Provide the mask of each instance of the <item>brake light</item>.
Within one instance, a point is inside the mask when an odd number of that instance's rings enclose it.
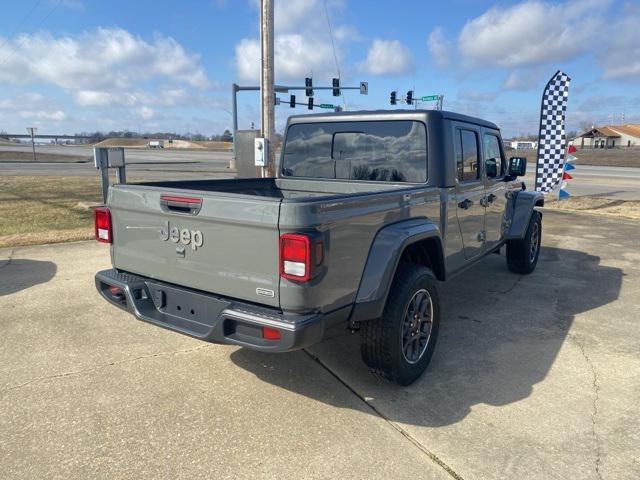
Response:
[[[99,207],[94,209],[93,213],[94,219],[94,224],[95,238],[98,242],[107,243],[112,243],[112,232],[110,212],[108,208],[104,207]]]
[[[281,338],[281,335],[279,330],[273,328],[267,327],[262,327],[262,335],[264,339],[271,340],[277,340]]]
[[[300,281],[308,281],[310,277],[310,270],[311,266],[310,257],[310,240],[308,236],[303,234],[286,233],[281,235],[280,240],[280,274],[282,278]]]

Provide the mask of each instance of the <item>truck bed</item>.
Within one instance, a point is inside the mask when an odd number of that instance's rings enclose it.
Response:
[[[438,189],[411,184],[356,182],[278,178],[171,181],[113,185],[108,193],[113,229],[112,263],[116,269],[173,284],[294,312],[314,310],[320,307],[332,310],[348,305],[354,298],[370,244],[381,226],[414,216],[430,217],[437,222],[440,214]],[[324,274],[315,282],[302,286],[290,281],[281,281],[279,269],[279,237],[283,232],[314,232],[322,236],[325,247]]]
[[[383,191],[406,188],[411,185],[405,184],[387,183],[347,182],[343,181],[313,180],[276,178],[256,178],[254,179],[186,180],[180,181],[145,182],[134,184],[136,185],[179,190],[183,192],[187,191],[196,192],[222,193],[264,197],[276,199],[297,199],[302,200],[320,197],[342,196],[340,195]]]

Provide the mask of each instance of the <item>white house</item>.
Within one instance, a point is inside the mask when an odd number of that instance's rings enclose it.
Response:
[[[568,142],[578,148],[597,148],[640,147],[640,124],[626,124],[624,125],[611,125],[600,127],[595,127],[587,131]]]
[[[537,148],[537,142],[535,141],[523,140],[512,140],[510,143],[512,148],[517,150],[528,149],[533,149]]]

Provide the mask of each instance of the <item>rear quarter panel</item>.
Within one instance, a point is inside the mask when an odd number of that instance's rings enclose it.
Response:
[[[300,202],[282,201],[279,229],[281,233],[312,231],[322,233],[325,249],[325,268],[318,277],[305,284],[283,279],[280,282],[280,303],[283,310],[297,311],[310,310],[328,312],[354,302],[370,249],[377,232],[384,226],[411,218],[429,218],[436,226],[440,224],[440,208],[438,189],[426,187],[407,187],[399,190],[339,197],[311,202]]]

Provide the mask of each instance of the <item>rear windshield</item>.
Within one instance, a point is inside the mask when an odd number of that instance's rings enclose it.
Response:
[[[291,125],[287,132],[282,164],[282,176],[372,181],[404,182],[421,183],[427,180],[426,128],[422,122],[400,120],[398,121],[370,121],[297,124]]]

